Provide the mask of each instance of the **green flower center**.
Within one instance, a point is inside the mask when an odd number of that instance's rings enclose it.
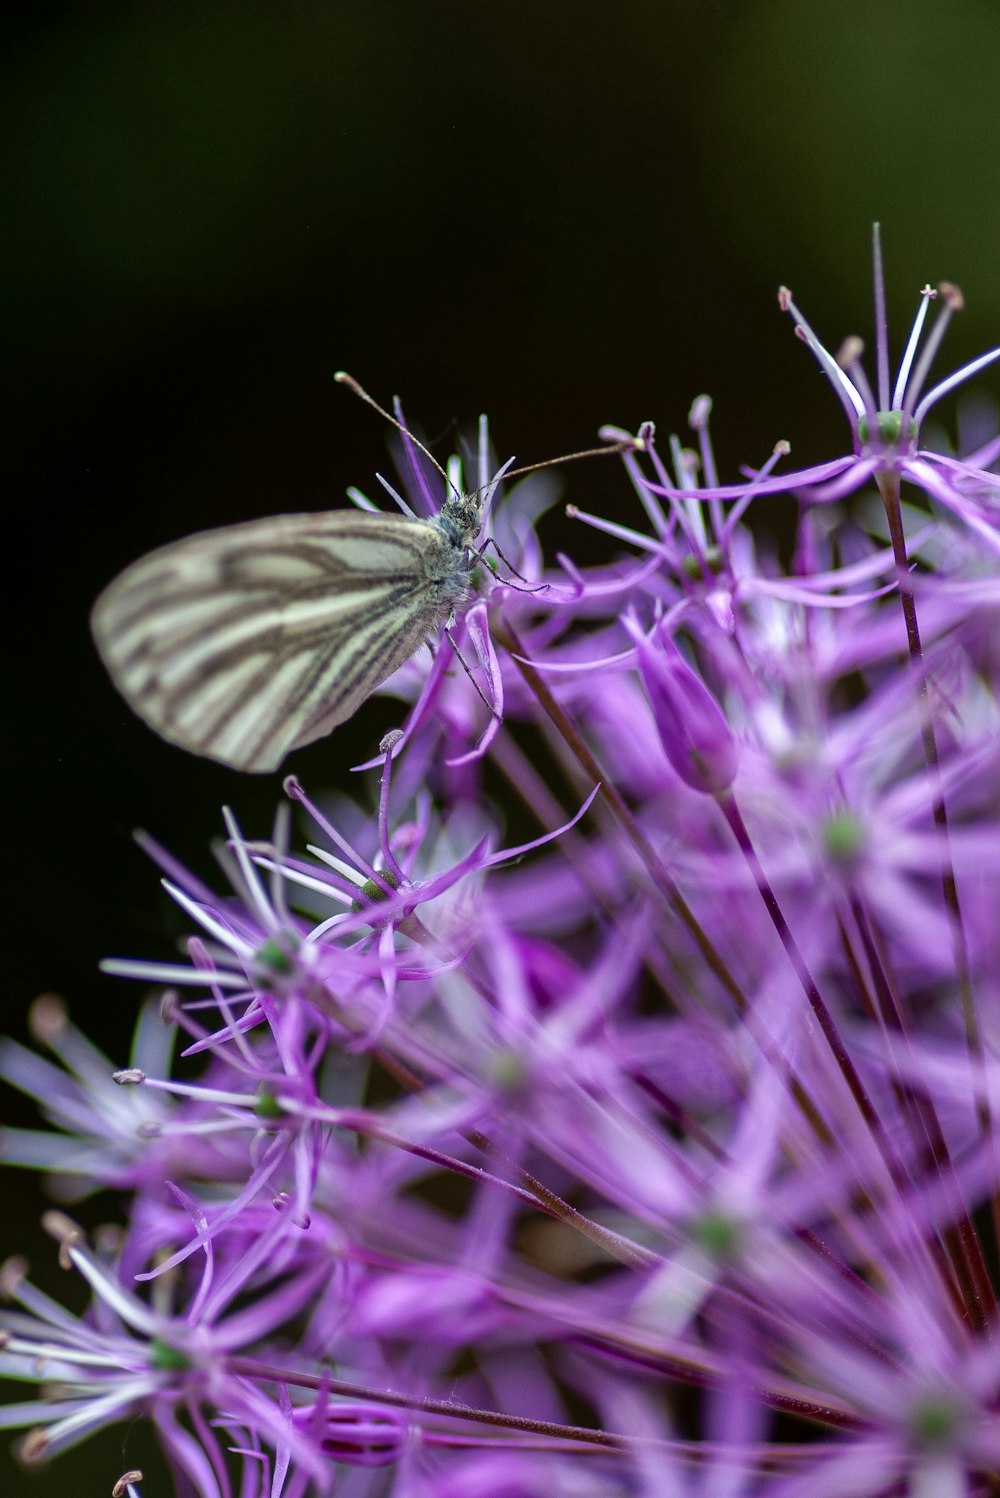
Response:
[[[154,1338],[151,1343],[150,1358],[151,1366],[158,1371],[172,1372],[188,1370],[192,1365],[190,1359],[178,1349],[159,1338]]]
[[[254,1107],[255,1114],[263,1119],[281,1119],[284,1115],[282,1107],[278,1099],[270,1092],[262,1090],[258,1094]]]
[[[936,1449],[952,1447],[960,1437],[966,1416],[962,1405],[946,1393],[926,1394],[910,1411],[910,1427],[912,1440],[920,1447]]]
[[[731,1262],[739,1255],[743,1241],[743,1226],[740,1221],[721,1212],[708,1212],[694,1224],[692,1238],[712,1260]]]
[[[266,940],[258,950],[256,955],[259,966],[268,972],[280,976],[288,976],[294,971],[294,964],[289,952],[282,946],[276,938],[271,937]]]
[[[876,415],[877,434],[880,442],[886,446],[895,447],[900,443],[904,428],[904,414],[901,410],[879,411]],[[858,423],[858,430],[862,441],[867,444],[871,439],[870,425],[867,416],[862,415]],[[918,434],[916,424],[910,416],[907,420],[907,440],[914,440]]]
[[[845,864],[854,861],[862,851],[865,840],[865,829],[860,820],[848,811],[841,811],[828,819],[822,830],[822,842],[825,853],[832,861]]]
[[[352,903],[354,910],[360,912],[366,905],[383,901],[389,898],[384,885],[395,891],[399,889],[399,879],[388,869],[381,869],[379,873],[379,883],[372,879],[366,880],[360,889],[361,899]]]
[[[681,570],[686,577],[695,582],[710,579],[721,574],[723,567],[723,556],[721,550],[717,547],[713,546],[706,549],[702,558],[687,553],[681,561]]]
[[[522,1056],[514,1050],[504,1049],[496,1053],[492,1060],[490,1071],[493,1084],[502,1092],[508,1094],[517,1094],[525,1085],[528,1078],[528,1069]]]

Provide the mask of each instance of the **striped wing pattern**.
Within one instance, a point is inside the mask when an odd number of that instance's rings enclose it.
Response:
[[[111,678],[132,707],[162,738],[243,771],[273,771],[289,751],[323,735],[348,718],[377,685],[408,659],[465,594],[468,578],[466,558],[435,521],[396,515],[333,513],[279,516],[206,532],[166,546],[135,563],[111,583],[96,603],[91,620],[94,638]]]

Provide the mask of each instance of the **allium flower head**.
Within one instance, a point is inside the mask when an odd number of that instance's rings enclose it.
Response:
[[[224,1414],[225,1423],[270,1433],[271,1442],[320,1479],[324,1469],[319,1453],[287,1420],[280,1408],[234,1371],[231,1354],[286,1320],[312,1295],[319,1277],[318,1270],[274,1282],[262,1294],[261,1267],[274,1252],[281,1227],[277,1218],[268,1231],[243,1241],[235,1260],[229,1254],[218,1262],[209,1250],[196,1295],[186,1309],[168,1309],[139,1297],[127,1281],[136,1268],[135,1245],[123,1244],[110,1262],[91,1252],[75,1223],[51,1212],[46,1225],[60,1243],[63,1263],[81,1273],[96,1299],[91,1319],[70,1317],[30,1284],[21,1265],[8,1263],[3,1278],[4,1296],[24,1308],[5,1317],[6,1331],[0,1354],[0,1374],[42,1382],[55,1391],[47,1399],[7,1407],[0,1416],[4,1426],[34,1426],[25,1443],[25,1457],[36,1462],[78,1443],[99,1427],[144,1414],[153,1418],[176,1476],[184,1474],[204,1498],[220,1498],[226,1490],[221,1450],[206,1416]],[[252,1305],[233,1306],[251,1284],[258,1290]],[[177,1418],[184,1413],[198,1432],[195,1440]]]
[[[779,305],[793,317],[797,331],[821,365],[841,401],[851,427],[856,461],[840,460],[844,475],[828,484],[822,492],[824,498],[835,498],[858,488],[870,478],[893,472],[921,489],[975,529],[994,549],[1000,549],[1000,478],[985,471],[1000,454],[1000,444],[993,442],[961,461],[919,447],[925,417],[941,399],[1000,358],[1000,348],[994,348],[927,388],[928,377],[952,317],[965,306],[959,287],[949,282],[924,287],[906,346],[890,395],[888,333],[879,228],[876,224],[874,238],[877,382],[874,391],[861,364],[864,342],[853,336],[845,340],[835,356],[831,356],[804,318],[786,287],[779,291]],[[939,313],[921,347],[929,306],[938,300]]]
[[[109,1423],[151,1422],[184,1498],[307,1498],[866,1498],[987,1498],[1000,1490],[998,1243],[1000,1187],[997,918],[1000,907],[1000,658],[994,641],[1000,571],[995,439],[961,461],[920,446],[935,401],[1000,354],[997,350],[929,389],[930,366],[958,297],[927,295],[892,389],[876,239],[877,378],[868,386],[855,342],[831,358],[788,295],[782,300],[849,412],[853,450],[833,463],[785,474],[786,442],[734,486],[719,483],[704,396],[690,410],[696,451],[644,424],[622,455],[638,523],[576,514],[608,537],[598,565],[542,556],[525,495],[509,496],[503,547],[527,581],[487,588],[464,617],[485,704],[442,651],[421,694],[417,672],[394,683],[415,705],[344,797],[306,790],[292,777],[270,833],[225,813],[221,892],[142,838],[190,932],[175,962],[115,958],[105,970],[165,990],[113,1070],[49,1000],[35,1009],[35,1034],[61,1065],[7,1044],[0,1073],[40,1102],[49,1130],[0,1135],[6,1158],[119,1191],[118,1224],[86,1235],[60,1215],[46,1220],[91,1300],[77,1316],[40,1291],[16,1260],[2,1276],[0,1373],[38,1391],[0,1414],[0,1424],[28,1429],[27,1457],[53,1456]],[[788,489],[801,500],[789,560],[751,526],[761,499]],[[435,505],[419,451],[404,452],[421,514]],[[903,500],[903,483],[933,496],[962,526]],[[878,491],[849,509],[829,502],[870,482]],[[107,1485],[134,1495],[141,1478],[118,1470]],[[944,310],[922,343],[930,302]],[[184,1037],[180,1075],[168,1041]]]
[[[877,224],[874,231],[874,265],[877,379],[872,386],[861,362],[865,343],[854,334],[844,340],[834,355],[824,346],[786,286],[779,289],[779,307],[792,316],[797,333],[820,364],[849,419],[852,441],[851,453],[807,469],[773,474],[769,464],[755,472],[749,483],[719,485],[710,447],[706,445],[707,413],[701,406],[692,409],[692,424],[702,435],[702,481],[696,489],[694,471],[689,463],[670,477],[662,467],[657,480],[640,479],[652,497],[676,500],[690,495],[718,516],[722,505],[735,501],[738,514],[751,502],[776,493],[805,491],[812,503],[830,503],[843,499],[874,479],[883,491],[885,478],[917,487],[975,533],[992,552],[1000,552],[1000,476],[989,471],[1000,456],[1000,439],[994,437],[960,460],[919,445],[925,419],[940,400],[1000,359],[1000,346],[992,349],[927,388],[929,374],[953,315],[964,307],[962,293],[950,282],[924,287],[894,384],[890,380],[889,342],[880,235]],[[926,339],[924,335],[930,305],[940,308]]]

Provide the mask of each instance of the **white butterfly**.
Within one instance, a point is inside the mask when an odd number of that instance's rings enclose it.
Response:
[[[325,734],[350,717],[370,693],[455,615],[469,593],[483,508],[478,496],[455,495],[433,517],[343,512],[278,516],[205,532],[161,548],[127,568],[99,597],[92,614],[92,631],[104,664],[126,701],[162,738],[237,769],[254,772],[274,771],[289,752]]]
[[[468,596],[479,555],[474,546],[500,478],[513,476],[507,464],[487,482],[485,423],[481,431],[480,490],[465,495],[405,426],[380,407],[349,375],[335,376],[383,415],[436,466],[452,492],[435,515],[338,512],[277,516],[201,533],[163,547],[131,565],[105,589],[93,608],[91,626],[98,650],[117,688],[136,713],[164,739],[236,769],[258,773],[276,769],[289,752],[322,736],[350,717],[379,685],[451,620]],[[630,442],[568,456],[619,451]],[[568,460],[564,458],[514,471],[519,474]]]

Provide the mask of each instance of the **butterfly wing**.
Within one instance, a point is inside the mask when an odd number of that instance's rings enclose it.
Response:
[[[110,584],[93,607],[92,628],[97,647],[116,686],[136,713],[166,740],[240,770],[273,771],[290,750],[309,742],[348,718],[375,687],[410,657],[454,602],[442,580],[456,571],[456,551],[434,520],[347,511],[274,517],[202,533],[164,547],[137,561]]]

